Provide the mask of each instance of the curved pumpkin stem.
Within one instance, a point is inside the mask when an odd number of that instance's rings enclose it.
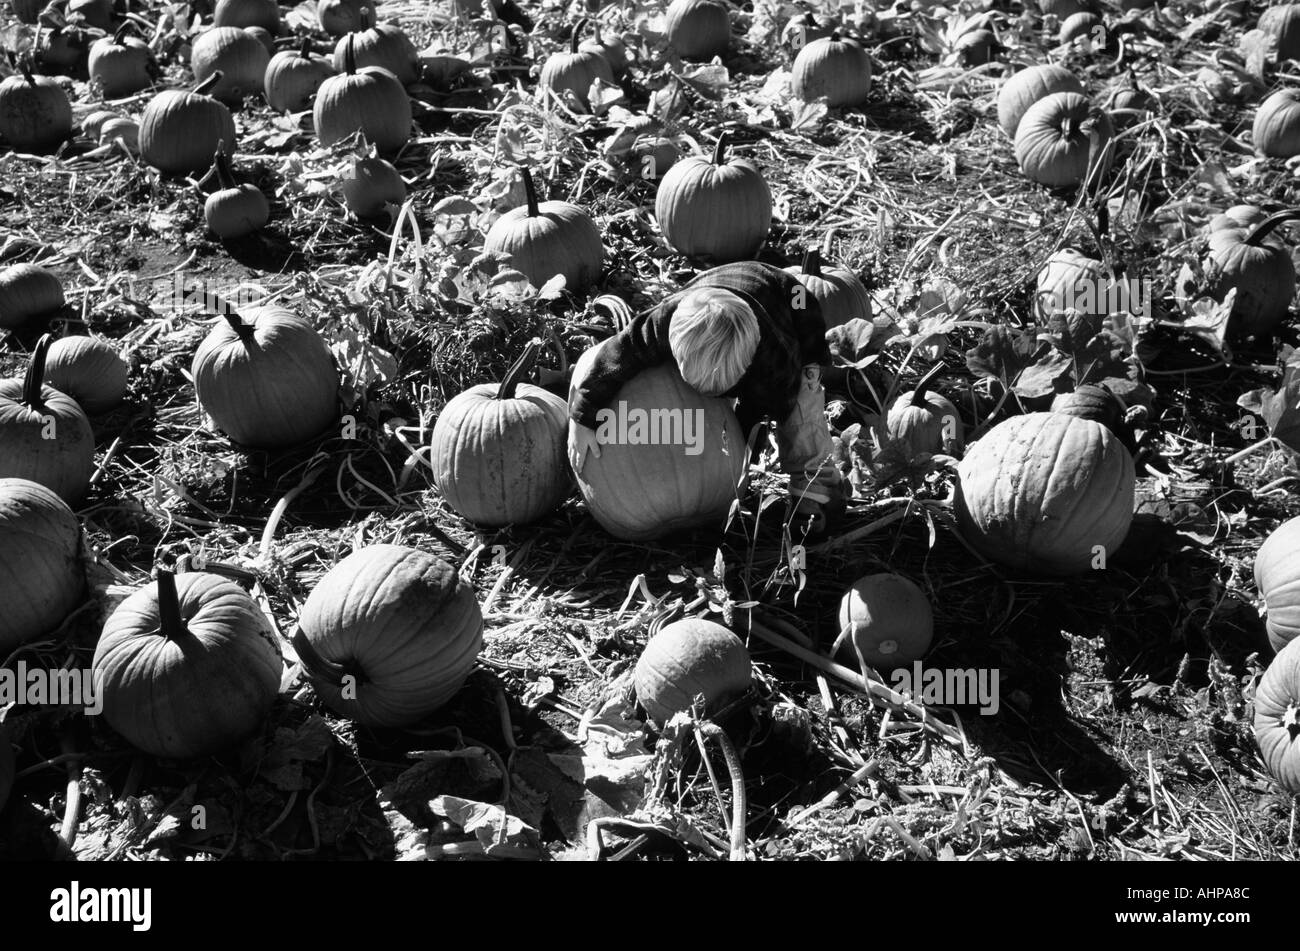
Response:
[[[118,28],[113,35],[113,43],[120,46],[124,45],[124,41],[128,33],[133,32],[135,28],[133,21],[127,19]]]
[[[22,403],[31,409],[38,410],[44,406],[42,391],[48,350],[54,339],[50,334],[44,334],[37,342],[32,352],[24,378]]]
[[[804,276],[811,277],[821,277],[821,255],[819,249],[815,248],[810,248],[805,251],[800,268]]]
[[[292,645],[303,667],[312,678],[336,688],[341,688],[344,684],[344,677],[353,676],[358,684],[366,682],[367,678],[357,663],[341,664],[328,660],[320,655],[300,627],[291,639]]]
[[[29,85],[36,86],[35,78],[33,74],[32,61],[30,55],[26,54],[20,59],[18,64],[22,75]]]
[[[520,165],[519,169],[525,189],[527,212],[527,217],[534,218],[540,215],[539,204],[534,182],[530,170],[526,167]]]
[[[180,609],[179,600],[174,574],[171,570],[159,568],[156,573],[157,593],[159,611],[160,631],[167,639],[174,642],[188,634]]]
[[[523,353],[509,369],[497,392],[496,399],[501,400],[507,400],[514,399],[518,385],[531,370],[541,349],[541,341],[535,337],[527,344]]]
[[[730,133],[725,131],[720,134],[716,144],[712,159],[712,164],[718,166],[725,163],[725,156],[730,140]]]
[[[310,59],[312,48],[310,36],[304,35],[298,51],[301,59]]]
[[[216,70],[211,75],[201,82],[196,85],[192,91],[196,94],[205,95],[221,81],[224,75],[221,70]]]
[[[345,42],[344,57],[344,70],[346,75],[354,75],[356,72],[356,61],[354,49],[353,33],[349,33]]]
[[[233,170],[228,156],[225,150],[224,140],[219,143],[214,156],[214,166],[221,189],[236,189],[238,184],[234,177]]]
[[[1255,226],[1245,238],[1244,243],[1251,246],[1257,246],[1273,231],[1280,225],[1288,221],[1300,220],[1300,210],[1285,210],[1269,216]]]
[[[915,406],[922,405],[925,401],[926,394],[934,380],[944,368],[943,363],[936,363],[921,379],[913,390],[910,402]]]
[[[581,34],[589,21],[588,18],[581,18],[575,26],[571,37],[570,48],[570,54],[577,54],[579,50]],[[597,25],[597,32],[599,28]]]

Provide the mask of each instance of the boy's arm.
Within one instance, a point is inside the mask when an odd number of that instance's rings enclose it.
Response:
[[[644,369],[672,360],[668,339],[668,326],[673,307],[666,303],[636,318],[623,331],[599,344],[584,377],[580,380],[575,377],[570,392],[569,411],[571,419],[591,429],[598,427],[597,413],[610,405],[620,388]]]
[[[804,306],[800,308],[792,305],[791,310],[795,335],[799,348],[801,366],[827,366],[831,364],[832,358],[826,338],[826,329],[820,306],[815,297],[805,290],[801,296]],[[796,286],[803,287],[792,275],[791,280]]]

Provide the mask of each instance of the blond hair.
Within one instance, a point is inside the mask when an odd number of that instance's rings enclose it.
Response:
[[[736,294],[722,288],[699,288],[687,292],[679,301],[669,324],[669,345],[683,378],[687,383],[704,395],[720,395],[735,386],[745,374],[757,349],[760,333],[757,319],[749,306]]]

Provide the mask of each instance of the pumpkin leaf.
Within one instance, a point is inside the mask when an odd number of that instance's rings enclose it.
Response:
[[[825,101],[806,102],[798,99],[791,99],[791,131],[804,131],[817,128],[829,113],[829,108]]]
[[[1285,346],[1281,355],[1284,362],[1283,377],[1280,385],[1276,390],[1263,388],[1243,394],[1237,401],[1239,406],[1262,417],[1267,425],[1272,436],[1294,450],[1300,451],[1300,352]]]
[[[1048,349],[1037,361],[1021,371],[1014,382],[1013,389],[1018,396],[1027,399],[1043,398],[1057,391],[1057,383],[1071,372],[1074,362],[1070,356],[1055,349]]]
[[[843,324],[832,328],[825,333],[829,349],[837,364],[841,366],[863,369],[877,359],[881,341],[877,326],[874,322],[859,318],[854,318]]]
[[[1232,355],[1226,341],[1229,320],[1232,314],[1237,288],[1232,287],[1221,302],[1217,302],[1207,297],[1196,300],[1190,306],[1191,313],[1182,325],[1186,330],[1203,338],[1221,354],[1225,361],[1231,361]]]
[[[1034,333],[1027,331],[1014,331],[1000,324],[987,329],[982,339],[977,345],[966,352],[966,363],[969,370],[978,377],[996,379],[1008,384],[1033,362],[1038,348],[1038,342]]]
[[[518,818],[508,813],[500,806],[447,795],[440,795],[429,801],[429,809],[458,826],[466,833],[474,835],[487,855],[506,853],[516,858],[518,849],[535,850],[541,855],[540,838],[536,830]]]

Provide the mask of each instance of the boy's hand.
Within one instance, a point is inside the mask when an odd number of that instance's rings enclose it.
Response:
[[[575,473],[580,475],[589,451],[598,458],[602,455],[595,430],[571,419],[569,428],[568,441],[568,454],[570,463]]]

